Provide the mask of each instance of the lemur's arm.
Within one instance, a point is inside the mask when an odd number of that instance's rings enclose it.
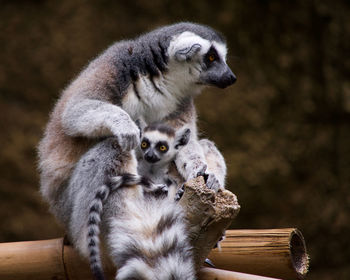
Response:
[[[205,175],[206,182],[208,187],[213,189],[224,188],[224,184],[226,173],[226,166],[223,157],[212,142],[208,140],[198,140],[196,121],[197,117],[192,99],[188,104],[188,105],[182,108],[176,116],[176,118],[169,120],[169,124],[177,129],[181,127],[188,127],[191,131],[190,141],[179,151],[175,161],[175,163],[179,172],[184,178],[187,181],[200,175]]]
[[[188,144],[179,151],[175,161],[177,167],[180,174],[184,177],[186,181],[190,179],[194,178],[198,176],[202,173],[206,173],[207,169],[207,165],[203,151],[197,139],[191,139]]]
[[[122,149],[129,150],[135,148],[139,142],[139,130],[137,126],[126,112],[118,106],[98,100],[88,99],[76,99],[70,101],[63,112],[61,120],[65,133],[74,137],[82,137],[95,138],[111,136],[116,136]]]
[[[204,175],[208,187],[216,190],[220,188],[224,188],[224,185],[226,173],[226,165],[222,155],[211,141],[204,139],[199,141],[198,139],[194,139],[189,141],[189,143],[180,150],[177,156],[175,161],[177,168],[179,172],[185,179],[187,181],[200,175]]]

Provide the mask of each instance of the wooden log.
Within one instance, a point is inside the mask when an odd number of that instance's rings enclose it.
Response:
[[[200,176],[185,183],[185,191],[179,203],[185,209],[188,226],[188,230],[191,244],[193,248],[195,265],[197,271],[201,268],[209,253],[223,235],[225,231],[230,225],[238,213],[240,209],[236,196],[228,190],[220,190],[217,192],[208,188],[205,184],[204,178]]]
[[[213,250],[209,256],[211,260],[218,268],[285,279],[295,279],[306,275],[308,267],[308,258],[306,252],[304,240],[300,232],[295,229],[272,229],[268,230],[226,230],[226,239],[221,242],[221,252],[217,249]],[[4,243],[0,244],[0,280],[24,280],[65,279],[74,280],[85,279],[92,279],[88,263],[75,252],[71,246],[64,245],[63,238],[58,239],[24,242]],[[201,268],[198,279],[204,280],[255,279],[253,278],[237,278],[240,274],[233,274],[226,271]],[[106,268],[107,274],[113,276],[116,272],[112,265]]]
[[[304,239],[300,231],[294,228],[288,228],[286,229],[245,230],[230,230],[226,232],[226,238],[221,243],[221,250],[215,249],[210,253],[209,257],[218,268],[273,277],[279,277],[285,279],[300,279],[304,278],[308,271],[309,262]]]

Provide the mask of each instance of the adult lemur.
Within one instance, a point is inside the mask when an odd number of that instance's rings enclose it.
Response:
[[[68,224],[72,205],[65,205],[64,196],[68,191],[73,170],[82,155],[103,139],[113,135],[116,159],[105,164],[112,170],[122,170],[126,173],[137,174],[137,163],[133,149],[139,144],[139,130],[133,121],[142,117],[147,123],[158,121],[165,122],[177,130],[182,127],[187,127],[193,132],[189,143],[181,150],[176,159],[176,167],[185,180],[195,177],[205,169],[207,174],[207,186],[216,189],[224,186],[226,167],[222,157],[209,140],[197,140],[196,114],[192,99],[207,85],[223,88],[235,82],[236,78],[225,62],[226,52],[225,40],[219,33],[208,27],[190,23],[180,23],[157,29],[133,40],[117,42],[89,64],[85,70],[64,90],[52,113],[43,138],[39,146],[39,166],[41,174],[41,192],[50,205],[52,211],[60,222]],[[132,188],[127,188],[128,196],[132,195]]]
[[[226,50],[225,40],[219,33],[208,27],[190,23],[179,23],[157,29],[133,40],[117,42],[89,64],[85,70],[64,90],[52,113],[43,138],[39,146],[39,166],[41,174],[41,190],[42,194],[59,220],[65,219],[59,209],[60,194],[66,187],[75,165],[83,153],[104,137],[115,136],[125,156],[122,163],[129,173],[136,173],[136,166],[132,149],[136,147],[139,141],[139,130],[133,120],[142,118],[147,122],[164,121],[177,129],[185,125],[191,129],[193,137],[177,158],[176,163],[178,170],[186,180],[194,177],[206,166],[205,152],[208,142],[200,143],[197,137],[196,114],[192,98],[199,93],[204,86],[209,85],[224,88],[235,82],[235,76],[225,62]],[[220,153],[214,160],[221,172],[207,168],[208,185],[214,188],[223,187],[226,173],[226,167]]]
[[[124,156],[115,137],[110,137],[98,143],[82,156],[74,170],[68,187],[62,194],[62,210],[73,209],[66,213],[68,234],[70,239],[81,254],[89,258],[92,271],[97,280],[104,279],[101,258],[99,233],[102,228],[102,241],[106,243],[113,261],[118,268],[117,279],[163,280],[170,279],[194,279],[195,275],[191,250],[186,229],[183,210],[174,200],[173,195],[169,194],[167,187],[177,188],[168,174],[169,166],[179,152],[188,142],[190,133],[189,129],[181,130],[176,132],[171,128],[162,124],[154,124],[145,128],[143,132],[141,146],[139,150],[138,175],[125,173],[126,169],[121,165],[115,163],[123,160]]]

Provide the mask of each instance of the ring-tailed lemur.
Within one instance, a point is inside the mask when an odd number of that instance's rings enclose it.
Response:
[[[92,271],[96,279],[104,279],[100,251],[100,222],[105,231],[104,240],[108,243],[109,253],[118,268],[118,279],[129,279],[133,276],[137,279],[192,279],[194,272],[190,246],[188,242],[185,227],[184,215],[179,205],[175,204],[173,195],[167,198],[157,199],[159,194],[168,194],[168,189],[163,188],[163,183],[168,183],[168,187],[172,186],[175,192],[177,188],[167,174],[169,165],[174,159],[178,151],[188,142],[190,132],[188,128],[183,131],[176,132],[171,128],[162,124],[154,124],[145,128],[142,134],[138,172],[142,175],[124,174],[124,169],[116,169],[113,162],[120,160],[123,156],[118,155],[117,142],[116,138],[109,138],[99,143],[84,155],[76,166],[66,193],[63,198],[66,208],[72,208],[70,222],[68,226],[70,239],[81,254],[89,257]],[[136,278],[136,272],[143,277]],[[105,202],[107,210],[103,211]],[[145,175],[149,179],[142,179]]]
[[[173,174],[171,167],[178,153],[186,146],[190,139],[191,133],[190,129],[184,128],[176,131],[169,126],[162,123],[153,123],[145,127],[139,121],[138,123],[142,132],[141,139],[140,149],[138,149],[137,157],[138,161],[138,170],[139,174],[147,178],[156,185],[165,185],[167,189],[169,198],[175,198],[177,191],[183,180],[179,174]]]
[[[199,141],[197,136],[196,115],[193,99],[206,85],[224,88],[234,83],[236,78],[226,63],[226,44],[222,35],[207,26],[190,23],[180,23],[160,28],[132,40],[117,42],[89,64],[71,84],[63,92],[52,113],[43,138],[39,146],[39,165],[41,176],[41,193],[48,202],[57,219],[64,222],[70,209],[62,208],[62,193],[66,191],[74,167],[84,153],[103,138],[113,136],[118,140],[119,154],[124,156],[123,160],[113,162],[117,169],[123,168],[125,173],[136,173],[136,160],[132,151],[139,143],[139,130],[133,121],[141,117],[148,123],[157,121],[166,122],[176,129],[186,126],[190,128],[192,136],[188,144],[181,150],[176,159],[176,166],[185,180],[195,177],[205,169],[208,176],[207,186],[215,189],[223,187],[226,173],[225,163],[221,155],[210,142],[209,146],[205,141]],[[213,170],[209,166],[213,166],[218,170]],[[207,162],[209,157],[213,162]]]

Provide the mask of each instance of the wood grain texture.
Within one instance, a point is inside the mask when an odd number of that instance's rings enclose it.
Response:
[[[235,271],[284,279],[294,279],[301,278],[306,275],[308,267],[308,259],[303,238],[300,232],[294,228],[286,229],[246,230],[226,230],[226,239],[221,242],[221,252],[217,249],[211,251],[209,257],[218,269],[202,268],[199,274],[199,280],[232,280],[236,279],[249,280],[262,280],[267,278],[255,278],[258,276],[236,274],[229,271]],[[69,280],[92,279],[88,263],[84,260],[68,245],[64,245],[63,238],[58,239],[24,242],[4,243],[0,244],[0,280],[7,280],[30,280],[53,279],[58,280],[65,279]],[[107,266],[106,271],[112,280],[115,273],[114,266]],[[231,270],[226,271],[220,269]]]
[[[62,254],[63,252],[63,238],[49,240],[35,241],[4,243],[0,244],[0,279],[5,280],[14,280],[35,279],[40,280],[55,279],[59,280],[66,279],[66,277]]]
[[[226,238],[221,243],[221,250],[217,249],[211,251],[209,257],[218,268],[274,277],[280,277],[284,279],[301,279],[307,274],[309,261],[303,236],[300,231],[294,228],[289,228],[285,229],[246,230],[231,230],[226,232]]]

